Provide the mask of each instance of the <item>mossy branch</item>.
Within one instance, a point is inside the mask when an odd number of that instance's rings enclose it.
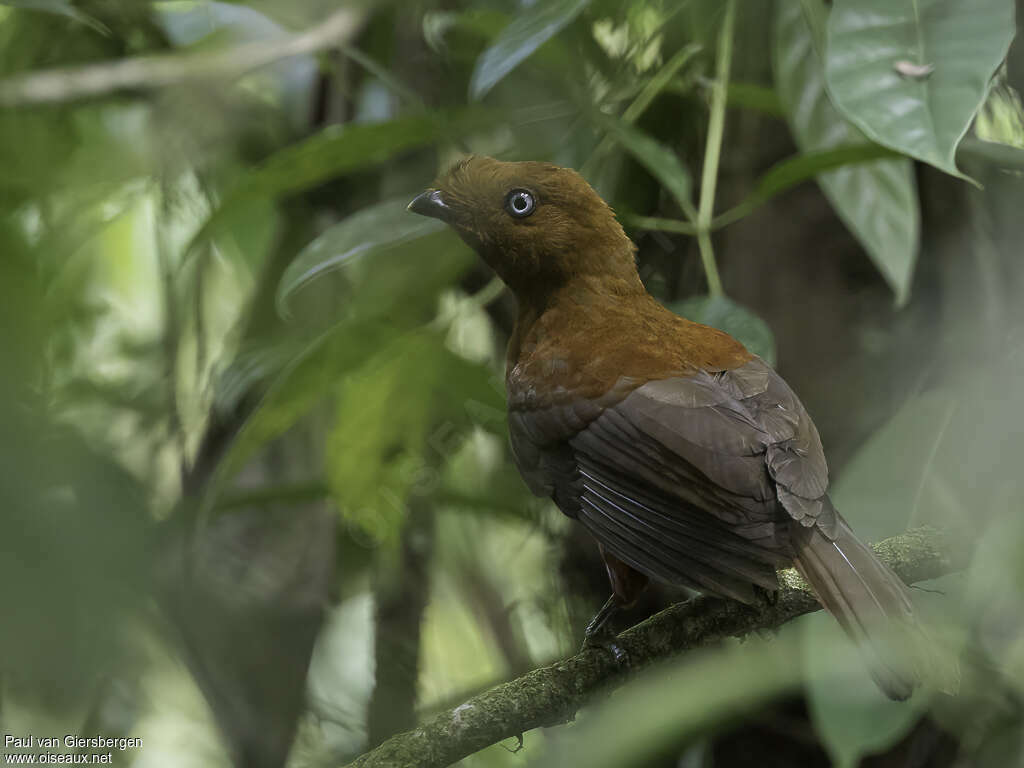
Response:
[[[597,693],[609,691],[625,682],[629,672],[686,651],[759,630],[776,628],[798,616],[821,609],[807,585],[793,569],[779,572],[780,589],[774,602],[753,606],[702,596],[670,607],[621,634],[616,641],[629,654],[630,669],[622,669],[604,649],[589,649],[486,691],[410,731],[396,735],[349,764],[347,768],[442,768],[486,747],[538,727],[553,726],[567,722]],[[908,584],[941,576],[963,568],[967,559],[947,536],[932,528],[918,528],[876,544],[874,550]]]

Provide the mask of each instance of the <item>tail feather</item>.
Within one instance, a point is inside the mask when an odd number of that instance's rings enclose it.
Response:
[[[798,524],[792,526],[797,568],[811,586],[822,604],[837,620],[861,651],[872,677],[885,694],[896,700],[906,699],[920,683],[926,680],[944,690],[956,689],[958,678],[955,662],[943,657],[941,651],[916,620],[908,589],[894,572],[877,558],[872,550],[859,540],[840,516],[834,537],[827,536],[816,527],[805,527]]]

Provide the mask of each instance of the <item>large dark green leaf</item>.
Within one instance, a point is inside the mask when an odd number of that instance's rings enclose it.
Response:
[[[608,131],[608,135],[620,144],[665,187],[689,218],[696,217],[691,195],[692,181],[691,176],[676,154],[652,137],[622,119],[596,115],[597,122]]]
[[[853,165],[817,175],[818,182],[837,214],[857,238],[894,291],[899,302],[906,300],[918,248],[920,215],[911,161],[904,159],[890,159]],[[824,19],[827,12],[821,0],[780,0],[776,12],[774,46],[774,64],[776,87],[796,143],[803,152],[818,152],[864,141],[863,134],[847,122],[833,106],[826,92],[822,61],[817,51],[823,41],[816,42],[807,18],[807,11]]]
[[[840,112],[875,141],[919,159],[949,173],[960,176],[954,160],[956,147],[985,98],[991,77],[1005,57],[1015,29],[1013,0],[835,0],[827,24],[826,73],[827,88]]]
[[[992,165],[1000,168],[1019,172],[1024,170],[1024,148],[966,137],[961,143],[958,149],[958,157],[965,161],[977,161]]]
[[[302,251],[286,269],[278,286],[277,305],[282,315],[289,315],[288,303],[293,296],[314,281],[332,272],[343,270],[350,272],[383,269],[378,259],[387,258],[387,251],[444,230],[443,222],[411,214],[406,208],[408,201],[403,198],[378,204],[350,216],[326,231]],[[422,258],[411,258],[405,266],[405,272],[425,272],[436,268],[438,251],[430,242],[421,244]],[[457,247],[442,250],[439,256],[444,257],[454,250],[468,256],[468,250]]]
[[[690,320],[717,328],[730,334],[746,346],[748,350],[761,357],[770,364],[774,364],[775,356],[774,337],[770,328],[760,317],[724,296],[701,296],[688,299],[668,307]]]
[[[481,55],[477,61],[470,83],[470,94],[473,99],[481,99],[496,84],[544,43],[572,22],[587,5],[590,0],[546,0],[528,5],[499,35],[495,41]]]

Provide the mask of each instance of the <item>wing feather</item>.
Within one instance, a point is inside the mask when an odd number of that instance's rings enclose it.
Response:
[[[650,381],[612,402],[563,402],[553,407],[514,411],[510,421],[517,460],[535,491],[548,491],[565,513],[578,518],[609,551],[632,567],[657,579],[747,601],[752,598],[751,583],[772,588],[775,568],[793,557],[788,521],[796,520],[834,538],[837,514],[827,498],[828,474],[820,439],[803,406],[782,379],[757,357],[737,369]]]

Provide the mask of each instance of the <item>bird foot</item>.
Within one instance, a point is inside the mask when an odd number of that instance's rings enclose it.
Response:
[[[619,644],[613,636],[585,636],[584,642],[581,651],[597,648],[607,651],[619,666],[629,666],[629,658],[628,654]]]
[[[583,651],[593,648],[600,648],[606,650],[620,666],[628,665],[628,655],[625,651],[616,641],[616,636],[611,626],[610,619],[619,608],[618,603],[613,594],[584,630]]]

